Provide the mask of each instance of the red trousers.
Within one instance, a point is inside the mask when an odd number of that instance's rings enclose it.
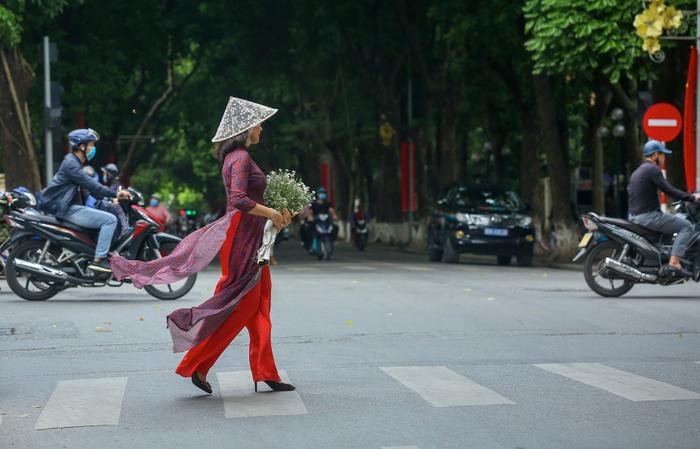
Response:
[[[270,311],[271,305],[271,281],[269,267],[265,266],[261,270],[261,278],[257,285],[243,297],[229,317],[223,322],[221,326],[202,342],[188,351],[175,372],[184,377],[191,377],[195,371],[205,376],[223,352],[245,326],[248,330],[250,337],[249,358],[253,381],[257,382],[266,380],[281,381],[280,377],[277,371],[272,351]]]

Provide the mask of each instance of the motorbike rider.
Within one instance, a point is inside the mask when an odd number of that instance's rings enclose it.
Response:
[[[317,199],[312,204],[310,209],[309,220],[313,221],[315,216],[322,214],[330,214],[334,221],[337,221],[337,216],[335,210],[332,205],[328,200],[326,191],[324,187],[320,187],[317,191]]]
[[[314,221],[315,217],[321,214],[329,214],[333,221],[333,230],[332,237],[335,241],[338,231],[338,227],[335,223],[338,219],[336,212],[332,205],[328,200],[327,193],[324,187],[319,187],[317,191],[317,199],[311,205],[308,220],[312,222]]]
[[[161,204],[161,199],[159,194],[153,193],[150,199],[149,205],[146,209],[147,211],[155,216],[165,224],[170,224],[173,218],[171,213],[165,206]]]
[[[672,254],[666,269],[667,273],[682,277],[688,277],[693,275],[681,267],[681,259],[688,248],[689,242],[693,235],[693,227],[691,223],[680,216],[663,213],[660,208],[658,189],[672,197],[684,201],[697,202],[699,197],[675,188],[666,180],[660,168],[664,164],[667,154],[673,153],[657,140],[650,140],[642,147],[645,160],[631,175],[628,187],[629,220],[648,229],[665,234],[678,233],[673,243]]]
[[[86,207],[84,203],[80,188],[84,188],[96,198],[130,198],[130,193],[125,190],[114,192],[88,176],[82,169],[83,165],[94,158],[97,150],[95,145],[99,138],[98,133],[91,129],[77,129],[70,132],[68,136],[72,151],[65,156],[58,170],[46,188],[39,192],[37,209],[45,213],[53,215],[57,218],[85,228],[100,229],[93,261],[88,267],[94,271],[109,273],[110,269],[107,256],[117,224],[117,219],[113,214],[103,211]]]
[[[102,184],[106,186],[115,193],[120,189],[119,170],[116,164],[110,163],[102,167],[101,166],[102,176]]]

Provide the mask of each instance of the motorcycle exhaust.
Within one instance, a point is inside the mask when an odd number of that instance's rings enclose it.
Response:
[[[652,274],[644,273],[635,268],[617,261],[608,257],[603,264],[603,268],[608,269],[618,274],[636,281],[645,282],[654,282],[657,280],[657,276]]]
[[[83,282],[80,279],[73,277],[62,271],[43,265],[21,259],[14,259],[13,261],[17,270],[31,273],[37,275],[40,279],[47,280],[80,284]]]

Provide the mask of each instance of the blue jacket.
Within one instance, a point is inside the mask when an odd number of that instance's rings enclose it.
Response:
[[[89,177],[82,169],[82,162],[73,152],[66,155],[57,172],[47,187],[37,194],[37,208],[41,211],[55,216],[60,219],[64,217],[69,207],[73,204],[73,200],[76,195],[80,195],[79,187],[82,187],[95,197],[101,199],[106,197],[111,198],[116,198],[116,193]],[[82,197],[79,197],[82,202]]]

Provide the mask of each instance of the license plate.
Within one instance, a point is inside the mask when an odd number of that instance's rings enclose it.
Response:
[[[508,229],[498,228],[486,228],[483,235],[490,236],[507,237],[508,235]]]
[[[587,247],[593,235],[593,233],[589,232],[585,234],[581,240],[578,246],[579,248],[583,248]]]

